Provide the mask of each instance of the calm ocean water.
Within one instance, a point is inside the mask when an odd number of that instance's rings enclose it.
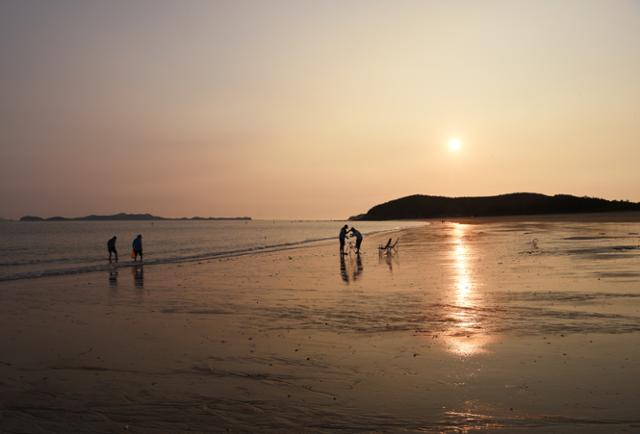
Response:
[[[0,238],[2,242],[0,253],[0,281],[45,276],[99,271],[108,268],[106,242],[115,234],[118,238],[117,246],[122,266],[130,261],[131,243],[136,234],[143,234],[145,264],[156,264],[197,260],[254,251],[288,248],[292,246],[336,238],[340,228],[346,222],[336,221],[275,221],[255,220],[251,221],[216,221],[92,222],[0,222]],[[387,221],[383,222],[354,222],[355,226],[364,234],[420,225],[424,223]]]

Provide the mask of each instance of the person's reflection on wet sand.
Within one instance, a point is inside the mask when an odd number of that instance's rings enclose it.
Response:
[[[143,289],[144,287],[144,269],[142,264],[138,264],[132,268],[134,279],[134,284],[137,289]]]
[[[344,282],[348,284],[350,280],[347,271],[345,259],[345,255],[341,254],[339,255],[340,259],[340,271],[341,277]]]
[[[112,268],[109,272],[109,278],[108,276],[109,283],[109,287],[113,289],[116,289],[118,285],[118,269],[116,268]]]
[[[398,264],[398,255],[386,254],[381,254],[383,255],[379,255],[379,264],[382,264],[384,259],[384,263],[388,266],[390,272],[393,272],[393,265],[394,263]]]
[[[363,271],[363,266],[362,259],[360,254],[356,254],[355,265],[353,256],[349,255],[340,255],[340,272],[342,280],[347,284],[358,279],[361,275]]]
[[[358,279],[361,275],[363,271],[363,265],[360,253],[356,253],[356,266],[354,271],[353,278],[354,281]]]

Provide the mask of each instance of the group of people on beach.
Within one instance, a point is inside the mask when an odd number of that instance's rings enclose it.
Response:
[[[138,234],[134,239],[132,243],[132,249],[131,258],[136,262],[139,255],[141,262],[143,258],[142,239],[142,235]],[[118,253],[116,247],[117,236],[114,235],[107,243],[107,247],[109,255],[109,262],[113,261],[112,260],[112,255],[116,256],[115,257],[115,261],[118,262]]]
[[[345,248],[347,237],[351,238],[355,237],[355,253],[360,255],[360,251],[363,240],[363,235],[354,227],[349,228],[349,226],[345,224],[341,229],[339,233],[340,254],[343,255],[349,252],[345,252]],[[132,243],[132,249],[131,258],[136,262],[139,255],[141,261],[143,260],[142,235],[138,234],[134,239]],[[115,261],[118,262],[118,253],[116,247],[117,236],[114,235],[107,243],[107,248],[109,256],[109,262],[111,262],[113,257],[115,257]],[[391,239],[384,248],[385,249],[395,247],[395,244],[391,245]]]
[[[349,226],[345,224],[341,229],[339,233],[340,252],[341,256],[349,253],[344,251],[347,237],[355,237],[356,241],[355,246],[355,253],[359,254],[363,239],[363,235],[354,227],[349,228]],[[399,237],[394,243],[390,237],[385,245],[379,245],[378,250],[380,255],[390,255],[397,251],[397,246],[399,241]]]
[[[352,227],[349,229],[348,225],[345,224],[341,229],[339,233],[340,251],[341,255],[347,254],[345,251],[345,247],[347,236],[356,238],[355,249],[355,253],[358,254],[360,253],[360,248],[363,240],[363,236],[356,228]]]

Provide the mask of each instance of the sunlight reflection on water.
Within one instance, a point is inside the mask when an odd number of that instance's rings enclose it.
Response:
[[[481,298],[477,292],[478,285],[477,277],[472,271],[470,263],[474,253],[466,238],[470,226],[462,224],[456,224],[453,229],[453,248],[451,252],[453,263],[453,276],[455,301],[452,314],[453,326],[446,331],[445,342],[449,351],[455,354],[467,357],[486,352],[486,345],[492,341],[492,337],[483,334],[483,327],[478,313],[481,308]]]

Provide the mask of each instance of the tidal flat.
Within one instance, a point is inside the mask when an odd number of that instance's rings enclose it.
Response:
[[[339,255],[337,240],[279,251],[184,263],[129,267],[113,265],[109,271],[0,282],[0,433],[100,432],[104,433],[315,432],[530,432],[589,433],[638,432],[640,426],[640,222],[521,220],[515,221],[429,222],[423,226],[365,237],[362,254]],[[397,252],[379,255],[377,247],[389,238],[401,238]]]

